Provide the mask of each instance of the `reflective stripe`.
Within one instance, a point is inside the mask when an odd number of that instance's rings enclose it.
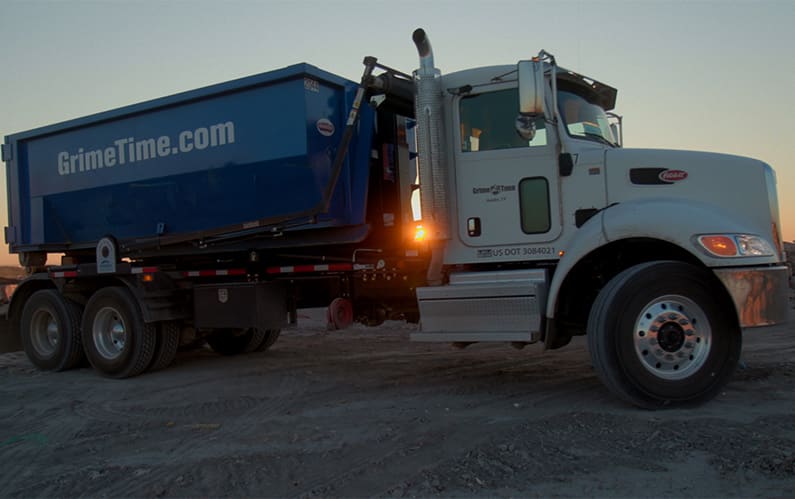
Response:
[[[159,272],[159,268],[157,267],[142,267],[138,268],[132,268],[131,271],[132,274],[153,273]]]
[[[51,272],[50,275],[51,278],[66,278],[77,277],[78,273],[77,271],[59,271],[55,272]]]
[[[349,271],[354,270],[354,266],[351,264],[346,263],[342,264],[331,264],[309,265],[270,267],[265,270],[269,274],[303,273],[320,272],[330,272]]]
[[[204,277],[227,276],[235,276],[246,275],[246,269],[223,269],[219,270],[209,270],[187,271],[182,273],[186,277]]]

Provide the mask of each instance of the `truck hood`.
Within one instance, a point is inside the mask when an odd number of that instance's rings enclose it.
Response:
[[[606,205],[632,203],[642,204],[663,202],[678,207],[690,205],[724,214],[732,222],[730,227],[713,227],[717,231],[749,231],[770,239],[772,223],[778,223],[778,211],[775,188],[775,176],[771,167],[765,163],[751,158],[723,154],[688,151],[644,149],[611,149],[605,153],[606,187]],[[681,223],[686,226],[683,220],[671,220],[671,224]]]

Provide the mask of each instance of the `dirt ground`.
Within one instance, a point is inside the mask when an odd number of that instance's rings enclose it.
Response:
[[[456,350],[447,345],[409,343],[410,325],[394,322],[372,329],[356,326],[341,332],[327,333],[318,311],[304,312],[300,329],[287,331],[270,352],[225,359],[207,350],[180,354],[171,369],[126,380],[105,379],[86,368],[60,373],[37,372],[21,353],[0,354],[0,497],[255,496],[283,497],[436,496],[603,496],[662,497],[795,496],[795,331],[791,325],[749,331],[745,338],[743,367],[716,400],[691,410],[642,411],[617,402],[601,385],[592,371],[584,340],[546,354],[539,345],[520,351],[499,344]]]

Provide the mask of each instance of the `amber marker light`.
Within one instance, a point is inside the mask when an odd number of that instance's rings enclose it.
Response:
[[[141,278],[143,282],[153,282],[154,280],[154,275],[150,274],[143,274]]]
[[[723,257],[730,257],[738,255],[738,250],[734,239],[730,237],[721,235],[711,235],[709,236],[702,236],[698,238],[699,243],[709,252],[716,256]]]
[[[427,235],[426,229],[421,224],[416,226],[414,236],[414,241],[417,242],[423,242],[425,239]]]

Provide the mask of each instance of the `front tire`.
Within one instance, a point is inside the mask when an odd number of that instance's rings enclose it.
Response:
[[[120,287],[108,287],[99,290],[91,297],[86,306],[82,324],[82,338],[86,355],[94,368],[105,376],[116,378],[124,378],[138,375],[149,367],[155,350],[157,338],[155,325],[145,323],[136,301],[128,289]]]
[[[590,353],[597,375],[614,394],[631,404],[650,409],[672,405],[695,404],[710,400],[727,383],[736,368],[741,352],[742,336],[733,307],[728,306],[708,270],[680,262],[651,262],[631,267],[613,278],[599,294],[590,312],[587,331]]]
[[[47,289],[34,292],[27,301],[23,309],[20,322],[21,341],[26,355],[35,366],[44,370],[60,371],[69,369],[78,365],[83,357],[80,328],[82,310],[80,306],[64,297],[57,290]]]

